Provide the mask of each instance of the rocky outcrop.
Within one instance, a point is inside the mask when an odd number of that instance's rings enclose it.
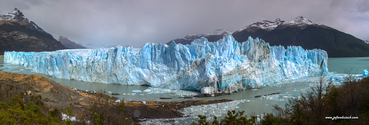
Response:
[[[70,103],[73,103],[75,106],[80,107],[85,107],[89,105],[90,101],[94,100],[92,99],[90,95],[77,92],[71,88],[42,76],[36,75],[35,74],[29,75],[19,74],[15,73],[11,73],[0,71],[0,85],[11,84],[16,90],[13,91],[23,92],[26,95],[41,95],[44,102],[45,102],[48,107],[52,108],[57,107],[61,109],[64,109],[68,107]]]

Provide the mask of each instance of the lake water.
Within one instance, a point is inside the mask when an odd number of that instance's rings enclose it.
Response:
[[[103,90],[108,91],[108,95],[111,92],[121,94],[116,96],[120,99],[128,100],[147,101],[173,101],[196,100],[205,100],[228,99],[236,100],[227,103],[185,108],[183,112],[188,114],[190,118],[179,118],[173,120],[176,120],[175,124],[187,124],[193,120],[197,120],[197,115],[218,116],[221,118],[225,116],[227,110],[237,110],[241,111],[244,110],[246,115],[258,115],[264,113],[268,113],[272,112],[272,105],[284,105],[289,98],[299,98],[301,92],[305,92],[311,88],[316,82],[318,78],[317,77],[300,79],[287,83],[282,83],[274,87],[266,87],[257,89],[242,91],[228,95],[213,97],[184,99],[178,97],[188,96],[196,94],[195,92],[177,90],[157,89],[144,86],[129,86],[98,83],[93,83],[61,79],[45,76],[51,79],[71,87],[83,90],[89,90],[96,91]],[[363,69],[368,69],[369,65],[369,57],[352,57],[348,58],[328,58],[328,68],[330,72],[335,73],[342,74],[351,69],[351,73],[356,74],[362,74]],[[31,69],[27,69],[20,65],[4,64],[2,56],[0,59],[0,67],[8,67],[10,68],[2,71],[24,74],[36,74],[46,76],[42,74],[33,72]],[[268,94],[280,91],[280,94],[265,96],[261,98],[255,98],[255,96]],[[173,98],[171,99],[160,99],[160,97]]]

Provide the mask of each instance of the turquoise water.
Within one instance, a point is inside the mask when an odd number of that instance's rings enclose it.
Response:
[[[362,74],[363,69],[369,69],[369,57],[350,57],[348,58],[329,58],[328,61],[328,68],[330,72],[342,73],[346,73],[346,71],[351,71],[351,73],[356,74]]]
[[[83,90],[90,90],[94,91],[105,90],[110,92],[122,94],[117,96],[120,99],[128,100],[147,101],[173,101],[196,100],[205,100],[226,99],[230,99],[238,101],[236,105],[232,109],[239,110],[244,110],[247,115],[256,115],[264,113],[268,113],[272,112],[272,105],[283,105],[287,102],[288,98],[299,98],[302,92],[308,91],[312,85],[316,84],[317,78],[307,78],[295,80],[294,82],[288,83],[282,83],[274,87],[266,87],[258,89],[242,91],[228,95],[215,97],[197,98],[188,99],[178,98],[184,95],[197,94],[193,92],[173,90],[169,90],[165,93],[160,93],[160,91],[155,91],[151,89],[153,91],[147,92],[149,91],[144,92],[145,90],[149,90],[150,88],[146,86],[129,86],[109,84],[84,82],[72,80],[67,80],[50,77],[46,76],[51,79],[71,87],[76,88]],[[352,69],[350,73],[357,74],[362,74],[363,69],[368,69],[369,65],[369,57],[353,57],[349,58],[328,58],[328,68],[330,72],[339,73],[347,73],[344,71]],[[0,67],[8,67],[10,68],[2,71],[24,74],[36,74],[44,76],[46,75],[33,72],[31,69],[27,69],[22,66],[18,65],[6,64],[3,63],[3,58],[0,58]],[[177,120],[176,124],[185,124],[197,119],[195,118],[190,118],[182,120]],[[275,95],[271,96],[267,96],[263,98],[254,98],[258,95],[264,95],[269,94],[275,92],[280,92],[280,94]],[[160,99],[160,97],[168,97],[173,99]],[[221,118],[225,116],[227,112],[222,112]],[[211,110],[213,109],[200,108],[199,110]],[[136,91],[138,90],[143,92]]]

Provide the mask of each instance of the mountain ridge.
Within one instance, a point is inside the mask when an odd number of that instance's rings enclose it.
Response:
[[[62,36],[59,36],[59,37],[58,41],[62,43],[66,48],[71,49],[84,49],[87,48],[70,40],[66,37]]]
[[[369,44],[369,40],[364,40],[363,39],[364,43]]]
[[[48,33],[40,27],[34,22],[29,20],[25,17],[21,11],[16,8],[10,12],[0,16],[0,54],[2,54],[6,51],[50,51],[62,49],[66,48],[59,42],[54,39],[52,35]]]
[[[253,23],[231,33],[231,35],[239,42],[243,42],[247,40],[249,36],[262,39],[269,43],[271,45],[281,45],[285,47],[290,46],[301,46],[305,49],[322,49],[328,52],[329,57],[356,57],[369,56],[369,45],[361,41],[363,41],[349,34],[340,31],[328,26],[321,24],[314,23],[308,19],[301,16],[299,16],[294,19],[290,21],[283,21],[278,18],[274,21],[263,20],[259,22]],[[183,38],[179,38],[172,40],[177,43],[186,44],[190,44],[194,40],[203,37],[207,38],[209,42],[214,42],[224,37],[226,35],[222,34],[220,35],[215,35],[211,36],[203,35],[192,35],[192,37]],[[166,43],[169,45],[171,42]]]

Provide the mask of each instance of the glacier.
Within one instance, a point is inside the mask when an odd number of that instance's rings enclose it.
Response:
[[[174,41],[169,45],[158,43],[148,43],[141,49],[119,46],[110,48],[61,50],[46,52],[5,52],[4,57],[4,63],[19,64],[32,69],[36,72],[43,73],[50,76],[58,78],[103,83],[127,85],[149,85],[147,86],[169,89],[178,89],[196,91],[204,94],[219,93],[228,93],[249,88],[256,88],[273,85],[288,80],[328,74],[327,62],[328,56],[326,51],[318,49],[306,50],[299,46],[289,46],[286,48],[282,46],[271,46],[263,40],[258,38],[254,39],[249,36],[248,40],[240,43],[235,40],[231,34],[216,42],[210,42],[205,38],[196,39],[189,45],[176,44]]]

